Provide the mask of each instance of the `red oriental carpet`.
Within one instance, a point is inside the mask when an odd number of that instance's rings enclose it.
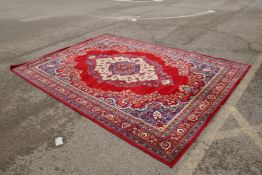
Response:
[[[170,48],[117,36],[105,34],[73,46],[62,49],[41,57],[36,60],[23,64],[11,66],[12,71],[48,94],[72,108],[109,131],[162,162],[172,167],[194,141],[233,91],[247,72],[251,65],[249,65],[203,55],[174,48]]]

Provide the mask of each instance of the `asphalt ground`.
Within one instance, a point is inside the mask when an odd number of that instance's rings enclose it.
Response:
[[[261,66],[262,58],[262,0],[181,0],[145,1],[78,0],[0,0],[0,174],[25,174],[36,175],[71,174],[106,175],[226,175],[244,174],[257,175],[262,174],[262,78],[262,70]],[[249,64],[253,65],[250,71],[221,110],[213,119],[197,140],[174,167],[170,168],[120,139],[18,77],[8,70],[10,65],[25,62],[61,48],[69,46],[104,33],[109,33],[155,43],[171,47],[175,47]],[[56,148],[54,141],[57,136],[63,137],[64,144]]]

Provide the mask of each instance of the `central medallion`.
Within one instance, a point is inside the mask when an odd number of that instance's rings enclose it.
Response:
[[[187,77],[179,75],[178,69],[176,67],[172,67],[166,64],[164,60],[159,57],[155,55],[150,53],[134,52],[121,52],[113,50],[103,51],[99,51],[95,50],[90,52],[73,59],[76,63],[75,68],[81,71],[80,74],[81,82],[85,83],[86,87],[90,88],[105,92],[121,92],[125,93],[130,92],[136,95],[141,95],[157,93],[161,94],[166,95],[172,94],[178,90],[180,85],[182,85],[187,82]]]
[[[133,62],[124,61],[122,62],[118,62],[110,65],[109,67],[109,71],[110,71],[115,75],[119,74],[120,75],[122,76],[131,75],[138,73],[140,69],[140,65],[139,64],[131,63]]]
[[[118,56],[114,57],[108,57],[96,59],[96,65],[94,70],[98,72],[103,80],[106,81],[119,81],[127,83],[131,83],[149,81],[154,81],[158,80],[158,76],[155,69],[153,65],[148,64],[144,59],[139,57],[133,58],[134,57],[129,58],[121,56]]]

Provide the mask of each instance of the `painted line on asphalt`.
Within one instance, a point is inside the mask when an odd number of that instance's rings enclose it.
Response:
[[[164,17],[146,17],[144,18],[142,17],[138,19],[144,19],[148,20],[152,19],[150,20],[159,19],[169,19],[184,18],[193,17],[205,15],[212,13],[213,13],[217,12],[213,10],[209,10],[205,11],[198,13],[187,15],[174,16]]]
[[[262,138],[257,134],[259,133],[256,133],[254,129],[247,130],[246,128],[251,126],[250,125],[248,122],[239,111],[235,108],[234,114],[233,116],[237,121],[239,124],[244,134],[246,134],[260,149],[262,152]]]
[[[208,10],[206,11],[205,11],[197,13],[186,15],[173,16],[161,17],[148,17],[132,16],[119,16],[115,17],[111,16],[102,16],[98,18],[101,18],[105,19],[120,20],[125,20],[135,22],[138,20],[156,20],[173,19],[185,18],[201,16],[217,12],[213,10]]]
[[[244,132],[251,132],[255,132],[257,136],[256,130],[257,131],[262,130],[262,125],[260,124],[261,125],[249,126],[242,127],[240,126],[239,128],[224,130],[226,131],[220,131],[218,135],[217,133],[216,140],[218,140],[228,138],[236,137],[242,135],[243,135]],[[243,130],[244,130],[246,131],[243,132]]]

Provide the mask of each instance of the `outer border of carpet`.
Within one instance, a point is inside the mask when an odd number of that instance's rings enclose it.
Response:
[[[213,112],[208,118],[204,124],[195,135],[187,144],[184,148],[179,154],[172,162],[168,162],[157,155],[149,151],[140,145],[130,140],[126,137],[125,136],[120,134],[108,127],[102,123],[87,115],[65,101],[47,91],[23,76],[14,71],[15,68],[25,64],[28,64],[37,60],[39,59],[35,59],[21,64],[12,65],[10,66],[10,70],[25,80],[41,90],[50,96],[63,103],[79,113],[92,121],[110,132],[124,140],[130,144],[136,147],[144,152],[149,155],[167,165],[172,168],[179,160],[199,136],[211,120],[215,115],[218,112],[228,99],[239,84],[251,67],[251,65],[248,65],[248,67],[243,74],[218,107]],[[66,49],[96,38],[106,35],[115,36],[117,35],[105,34],[104,35],[100,35],[98,36],[73,45],[63,48],[47,54],[39,58],[40,59],[43,57],[59,52]],[[190,51],[188,51],[181,49],[168,47],[168,46],[159,45],[157,46],[172,48],[170,49],[175,49],[180,50],[184,52],[190,53]],[[212,58],[225,60],[227,59],[210,56],[208,57],[214,57]],[[136,40],[136,41],[158,45],[153,43]],[[205,56],[209,55],[205,55],[195,52],[194,53]],[[116,37],[120,37],[122,36],[118,36]],[[125,38],[127,37],[123,37],[121,38]],[[226,61],[230,61],[232,60],[228,60]],[[136,39],[131,39],[134,40]],[[236,61],[231,61],[234,62]]]

